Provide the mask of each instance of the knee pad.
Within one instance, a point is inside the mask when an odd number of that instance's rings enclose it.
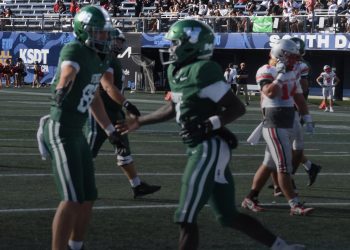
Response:
[[[133,162],[133,159],[131,155],[124,156],[118,155],[117,156],[117,165],[121,167],[125,165],[129,164]]]

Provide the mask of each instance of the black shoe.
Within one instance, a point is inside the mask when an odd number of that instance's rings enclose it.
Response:
[[[154,185],[150,185],[144,182],[141,182],[141,184],[133,188],[134,198],[135,200],[135,198],[150,194],[151,194],[160,190],[161,188],[161,186]]]
[[[310,170],[306,171],[308,173],[309,177],[309,181],[308,186],[311,186],[315,181],[318,174],[321,170],[322,167],[318,165],[312,163],[311,166]]]

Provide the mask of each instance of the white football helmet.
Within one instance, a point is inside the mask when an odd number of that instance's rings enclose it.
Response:
[[[278,62],[283,63],[286,67],[287,69],[291,70],[297,61],[300,56],[299,50],[295,42],[292,41],[288,39],[281,39],[274,45],[273,46],[271,50],[270,55],[272,58],[277,59]]]
[[[330,73],[332,70],[330,66],[329,65],[325,65],[323,68],[323,69],[326,73]]]

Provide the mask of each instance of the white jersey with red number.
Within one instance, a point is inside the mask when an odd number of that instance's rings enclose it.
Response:
[[[298,76],[294,70],[285,73],[278,78],[281,82],[282,86],[282,94],[273,98],[269,98],[262,93],[262,99],[261,108],[287,107],[294,107],[294,101],[293,96],[297,93],[302,93],[302,89],[300,85]],[[256,76],[256,81],[261,88],[263,82],[269,81],[271,82],[276,79],[278,74],[276,67],[268,65],[264,65],[258,69]]]
[[[322,72],[320,76],[322,77],[322,81],[323,85],[325,85],[327,87],[332,87],[332,86],[334,83],[335,76],[336,76],[334,72],[326,73],[327,72]]]

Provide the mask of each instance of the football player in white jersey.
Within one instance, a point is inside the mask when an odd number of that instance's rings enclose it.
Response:
[[[322,88],[323,100],[325,103],[326,107],[324,111],[327,112],[334,112],[333,105],[333,89],[339,82],[340,81],[329,65],[325,65],[323,68],[324,71],[317,77],[316,81]],[[329,96],[329,109],[327,106],[327,99]]]
[[[278,61],[277,66],[265,65],[258,69],[256,76],[257,82],[261,89],[262,100],[261,105],[264,117],[262,128],[262,134],[267,144],[265,152],[265,157],[262,165],[257,172],[255,179],[259,175],[264,177],[258,185],[265,184],[270,172],[277,169],[278,183],[291,208],[290,215],[305,215],[311,212],[314,208],[306,208],[301,204],[297,195],[293,189],[291,175],[293,173],[292,156],[292,144],[294,137],[293,129],[295,117],[294,104],[296,104],[300,113],[306,123],[306,127],[309,132],[313,132],[313,126],[298,77],[294,70],[295,65],[299,57],[299,51],[295,43],[290,40],[282,39],[272,48],[270,54],[271,58]],[[261,210],[253,199],[245,198],[242,203],[242,207],[249,209],[256,212]],[[255,190],[253,188],[249,196],[254,197],[254,192],[258,193],[260,189]]]

